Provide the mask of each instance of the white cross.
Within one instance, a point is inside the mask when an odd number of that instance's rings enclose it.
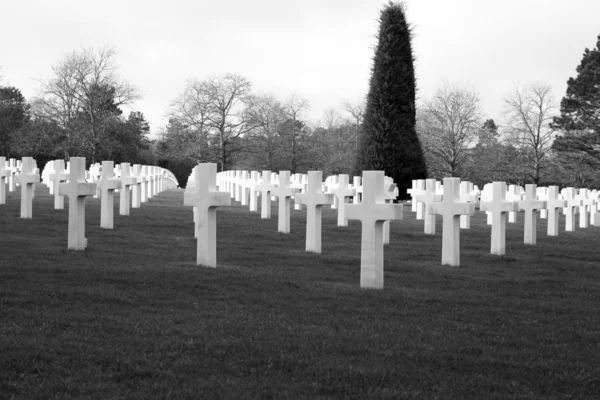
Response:
[[[418,210],[418,202],[414,198],[415,195],[424,193],[425,185],[425,180],[419,179],[421,180],[412,180],[412,188],[407,189],[407,193],[411,195],[411,212],[418,212],[417,219],[422,219],[422,216]]]
[[[156,178],[155,193],[157,195],[161,193],[164,189],[163,190],[164,182],[164,174],[163,169],[164,168],[156,166],[155,169]]]
[[[587,207],[588,217],[589,215],[588,222],[592,225],[594,225],[593,215],[594,215],[595,210],[597,207],[598,199],[596,195],[594,195],[592,190],[588,189],[586,189],[587,193],[587,197],[584,201],[584,203]]]
[[[446,265],[458,267],[460,264],[460,215],[473,215],[475,210],[475,204],[468,202],[460,202],[460,178],[447,177],[443,181],[443,199],[441,202],[433,203],[430,208],[430,213],[442,215],[443,222],[442,229],[442,265]]]
[[[20,217],[24,219],[28,219],[32,218],[32,206],[34,194],[34,184],[40,183],[40,176],[34,172],[36,167],[34,159],[31,157],[22,157],[22,164],[21,173],[16,176],[16,180],[21,186],[21,212]]]
[[[197,211],[196,222],[197,252],[197,265],[204,265],[210,267],[216,267],[216,208],[220,206],[231,206],[231,201],[230,194],[226,192],[218,192],[216,189],[216,175],[217,167],[215,163],[204,163],[194,167],[193,175],[195,178],[194,192],[186,191],[184,194],[184,205],[194,207]]]
[[[505,182],[493,182],[491,196],[491,201],[480,201],[480,209],[483,211],[490,211],[492,220],[491,237],[491,254],[501,255],[505,254],[506,241],[505,239],[507,219],[507,213],[516,210],[517,204],[511,201],[506,201],[506,197],[507,191]]]
[[[276,187],[271,181],[271,171],[267,170],[262,170],[262,182],[257,186],[257,190],[261,193],[261,219],[271,219],[271,193]]]
[[[93,182],[97,181],[100,177],[101,172],[100,171],[100,167],[101,167],[99,163],[95,163],[91,165],[90,164],[89,172],[90,178]]]
[[[435,214],[430,212],[431,206],[434,202],[438,202],[442,200],[442,195],[436,194],[436,179],[427,179],[425,185],[425,191],[422,193],[416,193],[413,197],[414,201],[420,202],[425,205],[424,220],[424,233],[430,235],[435,235],[436,231],[436,218]]]
[[[566,205],[563,209],[563,214],[564,212],[566,218],[565,223],[565,231],[570,232],[575,231],[576,223],[575,215],[578,211],[581,204],[581,200],[577,199],[577,189],[571,187],[564,189],[563,197],[566,201]]]
[[[600,197],[597,190],[592,190],[590,193],[590,199],[593,203],[590,207],[590,224],[593,226],[600,226],[600,213],[598,213],[599,208],[600,204]]]
[[[250,195],[249,204],[249,211],[254,212],[258,212],[258,208],[257,197],[258,191],[257,189],[260,183],[260,177],[258,171],[251,171],[250,175],[249,188],[249,197]]]
[[[597,190],[593,190],[593,196],[596,202],[594,206],[592,206],[591,215],[591,223],[593,226],[600,227],[600,197]]]
[[[278,197],[279,203],[278,226],[278,232],[286,233],[290,233],[290,217],[291,199],[298,190],[290,187],[290,171],[280,171],[279,176],[279,185],[275,189],[271,191],[271,194]]]
[[[236,191],[237,171],[227,171],[228,175],[228,192],[229,192],[232,199],[235,199]]]
[[[102,170],[100,179],[98,181],[98,189],[101,194],[101,220],[100,224],[101,228],[109,229],[113,229],[114,223],[114,191],[122,187],[120,179],[114,177],[114,161],[102,161]]]
[[[522,196],[520,192],[520,187],[516,185],[509,185],[508,188],[506,199],[507,201],[511,201],[517,203],[522,200]],[[508,213],[508,222],[511,223],[516,223],[517,218],[517,214],[516,211],[512,211]]]
[[[326,187],[326,192],[329,193],[334,193],[334,190],[338,188],[339,184],[339,175],[332,175],[327,178],[327,179],[325,183]],[[331,209],[337,209],[339,200],[337,196],[336,197],[335,195],[333,204],[331,205]]]
[[[548,200],[548,188],[546,187],[539,187],[536,189],[537,193],[537,197],[539,200],[546,201]],[[539,210],[541,219],[547,219],[547,211],[548,213],[547,207],[543,209]]]
[[[154,174],[154,170],[152,166],[146,166],[147,186],[147,200],[151,199],[154,195],[154,187],[155,181],[154,183],[155,178]]]
[[[295,199],[296,203],[306,205],[307,209],[306,236],[306,251],[309,252],[321,253],[321,236],[322,230],[321,226],[322,218],[322,206],[326,204],[333,204],[334,194],[327,194],[322,192],[322,171],[308,171],[308,187],[306,193],[296,194]]]
[[[160,167],[158,169],[159,178],[159,183],[158,192],[160,193],[164,191],[165,189],[166,177],[166,173],[164,168]]]
[[[133,175],[136,179],[136,183],[133,187],[132,192],[132,208],[139,208],[141,207],[143,187],[145,181],[145,177],[141,174],[141,164],[133,164]]]
[[[460,182],[460,202],[472,202],[478,208],[478,195],[474,188],[473,183],[466,181]],[[460,215],[460,229],[470,229],[470,215]]]
[[[385,199],[387,203],[392,203],[397,198],[398,194],[398,190],[396,185],[393,181],[393,178],[385,176],[384,179],[385,195]],[[384,221],[384,237],[383,241],[384,245],[389,244],[390,242],[391,221]]]
[[[240,202],[242,206],[248,206],[248,198],[249,186],[248,171],[244,171],[246,170],[240,172],[240,178],[238,182],[239,190],[238,188],[239,194]]]
[[[96,183],[85,183],[85,163],[86,159],[83,157],[71,157],[70,162],[70,168],[69,183],[59,183],[59,195],[66,196],[69,198],[69,206],[68,249],[77,250],[85,250],[85,200],[86,196],[94,196],[96,192],[97,187]]]
[[[493,183],[488,183],[484,185],[483,189],[480,194],[480,203],[481,205],[481,202],[488,201],[488,202],[492,200],[492,191]],[[491,226],[492,224],[492,213],[488,211],[485,212],[486,216],[486,224]],[[482,210],[480,205],[480,209],[481,211]]]
[[[349,175],[345,174],[340,174],[338,183],[336,188],[332,190],[333,195],[338,199],[338,205],[337,226],[348,226],[348,222],[345,216],[346,212],[346,206],[348,199],[356,194],[356,190],[351,188],[349,184]]]
[[[558,236],[559,232],[559,210],[566,206],[566,201],[560,198],[559,190],[559,186],[550,186],[548,189],[548,194],[546,203],[546,207],[548,211],[548,215],[547,236]]]
[[[16,188],[15,175],[16,175],[18,171],[17,160],[13,158],[12,157],[9,161],[8,168],[6,168],[10,171],[9,178],[9,192],[14,192]]]
[[[85,178],[83,178],[90,182],[96,182],[100,177],[100,170],[101,166],[99,163],[95,163],[90,165],[89,169]],[[93,197],[95,198],[99,198],[100,194],[99,195],[98,187],[96,192]]]
[[[425,205],[421,202],[417,201],[416,208],[416,219],[418,220],[422,220],[425,216]],[[413,193],[415,194],[422,194],[425,190],[426,180],[424,179],[421,179],[417,180],[417,191]]]
[[[131,187],[134,187],[137,183],[137,179],[131,175],[131,170],[130,163],[121,163],[121,175],[120,179],[122,188],[120,192],[120,202],[119,209],[120,215],[130,215],[131,197]]]
[[[55,173],[54,166],[54,160],[49,160],[51,161],[46,162],[45,166],[41,174],[41,183],[47,186],[49,190],[48,194],[51,196],[54,195],[54,190],[55,188],[50,179],[50,175]]]
[[[158,195],[160,192],[160,167],[156,166],[151,167],[151,168],[154,180],[153,187],[153,196]]]
[[[306,191],[306,185],[303,181],[303,175],[305,176],[305,174],[302,174],[296,173],[291,176],[291,187],[298,190],[298,193],[305,193]],[[294,202],[294,210],[302,210],[302,204],[300,204],[296,202]]]
[[[396,204],[386,204],[385,199],[384,171],[363,171],[363,189],[362,204],[347,204],[346,209],[346,217],[350,220],[360,220],[362,224],[361,243],[361,287],[382,289],[384,280],[383,261],[383,226],[385,221],[402,219],[402,205]]]
[[[591,206],[593,203],[589,197],[589,190],[585,188],[581,188],[577,197],[581,202],[581,204],[579,207],[579,228],[589,228],[589,213]]]
[[[142,165],[141,168],[141,175],[140,173],[142,183],[141,184],[140,195],[140,199],[141,203],[146,203],[148,200],[148,190],[150,183],[149,177],[148,174],[148,166],[146,165]]]
[[[544,209],[546,208],[546,201],[537,200],[537,184],[527,184],[525,190],[525,196],[524,200],[519,201],[518,204],[519,209],[525,211],[524,216],[524,243],[534,245],[536,244],[537,228],[537,220],[538,214],[537,210]]]
[[[233,196],[234,200],[240,202],[241,200],[241,189],[240,191],[241,183],[241,175],[242,171],[238,170],[236,170],[232,172],[234,172],[233,181],[234,185],[233,186],[233,191],[234,189]]]
[[[6,158],[4,157],[0,157],[0,204],[6,204],[6,187],[8,178],[11,174],[11,171],[7,169]]]
[[[217,189],[220,191],[229,191],[229,172],[231,171],[222,171],[218,173],[217,174]]]
[[[58,192],[59,184],[63,182],[67,181],[69,174],[65,172],[65,167],[63,159],[59,159],[52,161],[53,165],[54,172],[48,175],[51,182],[51,187],[53,187],[54,197],[54,210],[60,210],[64,209],[64,197],[59,195]]]
[[[271,181],[275,186],[275,188],[277,188],[279,184],[279,174],[272,172],[271,175]],[[272,192],[271,194],[271,199],[272,201],[276,201],[277,200],[277,196],[275,196]]]

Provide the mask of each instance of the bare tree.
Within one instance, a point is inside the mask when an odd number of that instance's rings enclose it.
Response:
[[[64,149],[66,158],[72,153],[81,153],[90,156],[94,162],[103,145],[103,136],[107,120],[115,115],[106,112],[108,107],[117,108],[122,105],[129,104],[141,97],[136,88],[118,76],[114,49],[108,47],[97,50],[86,48],[73,52],[67,55],[52,67],[53,77],[42,83],[42,95],[35,101],[36,107],[35,113],[56,122],[67,134],[67,142]]]
[[[359,102],[354,102],[344,101],[343,104],[344,110],[348,112],[351,116],[352,120],[354,124],[355,142],[355,149],[359,148],[358,147],[360,131],[360,127],[364,119],[364,116],[366,105],[364,100]]]
[[[183,92],[170,104],[170,108],[167,114],[169,118],[169,124],[166,130],[163,134],[163,138],[173,150],[172,156],[183,160],[194,161],[195,163],[204,162],[213,162],[217,161],[216,157],[211,152],[208,145],[209,130],[208,128],[209,100],[205,93],[203,83],[196,80],[189,80]]]
[[[304,150],[302,147],[302,137],[303,131],[300,119],[304,112],[309,109],[309,102],[297,94],[293,94],[284,102],[284,108],[287,118],[291,120],[291,124],[288,147],[291,173],[296,173],[296,171],[302,162],[302,155]]]
[[[344,118],[338,109],[332,108],[328,108],[323,112],[323,117],[313,129],[311,134],[312,146],[312,167],[323,171],[324,174],[332,174],[351,173],[356,155],[355,134],[355,127],[353,121],[348,118]]]
[[[255,130],[249,139],[245,151],[252,153],[256,156],[252,165],[256,168],[265,168],[271,170],[276,170],[279,166],[279,162],[281,158],[281,146],[279,134],[281,124],[286,120],[286,114],[283,104],[273,96],[269,95],[253,96],[247,112],[248,119]]]
[[[551,86],[543,83],[534,83],[523,87],[515,86],[512,92],[504,98],[505,112],[505,125],[506,141],[520,149],[525,157],[529,176],[533,183],[539,183],[547,166],[548,154],[554,138],[554,131],[550,124],[557,111],[556,104],[553,98]]]
[[[254,129],[248,114],[248,106],[251,101],[251,83],[243,77],[235,74],[227,74],[223,76],[212,76],[205,80],[201,81],[195,79],[189,80],[183,94],[172,103],[170,115],[188,127],[192,127],[199,140],[205,142],[208,150],[212,150],[212,158],[219,164],[220,170],[227,170],[231,165],[233,155],[242,150],[241,139]]]
[[[343,119],[339,111],[336,108],[330,107],[325,110],[323,116],[322,124],[326,130],[331,130],[337,128],[343,123]]]
[[[208,148],[208,144],[205,136],[198,135],[198,132],[184,122],[175,117],[171,117],[167,126],[159,133],[160,141],[159,151],[163,159],[168,160],[182,162],[185,164],[194,165],[201,162],[213,162],[215,158],[210,155]]]
[[[418,113],[417,130],[423,145],[430,172],[435,178],[450,177],[465,177],[469,160],[469,149],[473,146],[477,136],[478,129],[481,124],[480,119],[480,101],[478,96],[472,89],[443,81],[442,86],[436,91],[432,98],[428,99]]]

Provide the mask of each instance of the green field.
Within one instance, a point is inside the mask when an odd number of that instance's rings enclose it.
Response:
[[[385,249],[385,290],[360,290],[360,223],[352,220],[348,228],[337,228],[335,210],[324,210],[322,255],[304,253],[305,212],[292,211],[291,235],[277,233],[277,206],[273,205],[273,219],[266,220],[238,205],[218,211],[218,269],[196,267],[191,208],[183,206],[183,190],[164,192],[126,217],[119,216],[115,201],[115,230],[99,229],[99,199],[89,199],[86,211],[88,248],[85,252],[67,251],[67,211],[55,211],[46,188],[37,188],[32,220],[19,219],[19,195],[10,193],[6,205],[0,205],[0,399],[138,398],[202,399],[281,398],[405,398],[409,399],[598,398],[600,394],[600,227],[546,237],[546,220],[539,223],[538,246],[523,246],[522,216],[507,229],[507,256],[490,256],[490,231],[481,212],[475,216],[470,230],[461,230],[461,268],[441,267],[441,219],[436,237],[423,235],[423,225],[405,205],[405,220],[392,223],[391,243]]]

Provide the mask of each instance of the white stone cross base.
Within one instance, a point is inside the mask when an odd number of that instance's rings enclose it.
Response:
[[[54,198],[54,210],[64,210],[64,196],[60,196],[58,193],[58,188],[60,183],[66,181],[69,175],[65,172],[64,161],[61,159],[48,162],[53,164],[53,172],[49,174],[50,186],[53,190]]]
[[[280,171],[279,176],[279,185],[270,193],[278,198],[279,209],[278,218],[278,232],[285,233],[290,233],[291,202],[291,199],[297,191],[297,189],[290,187],[290,171]]]
[[[306,205],[307,210],[306,223],[306,251],[309,252],[321,253],[321,236],[322,230],[321,226],[322,220],[322,206],[326,204],[332,204],[334,199],[334,194],[321,193],[322,174],[322,171],[308,171],[308,187],[305,193],[295,195],[297,203]]]
[[[121,180],[122,188],[120,192],[119,214],[125,216],[130,216],[131,203],[132,187],[135,187],[137,183],[137,179],[131,176],[131,168],[130,163],[121,163]]]
[[[349,175],[345,174],[339,175],[337,188],[331,191],[335,197],[338,210],[337,215],[337,225],[341,227],[348,226],[348,222],[345,216],[346,214],[346,204],[348,204],[351,197],[355,196],[356,190],[350,187],[349,180]]]
[[[432,214],[438,214],[442,215],[442,265],[447,265],[453,267],[460,267],[460,215],[470,215],[474,214],[475,204],[467,202],[460,202],[460,194],[459,190],[460,184],[460,178],[447,177],[443,181],[443,188],[444,192],[442,201],[433,203],[429,209]]]
[[[361,204],[348,204],[346,210],[346,216],[348,220],[358,219],[362,222],[361,245],[361,269],[360,284],[362,288],[382,289],[384,280],[383,257],[383,247],[384,221],[402,219],[402,204],[386,204],[386,197],[383,171],[363,171],[363,195]]]
[[[424,224],[424,233],[428,235],[435,235],[436,231],[436,215],[431,213],[430,212],[431,205],[435,202],[441,201],[442,197],[441,195],[436,194],[436,179],[427,179],[425,182],[425,189],[422,193],[414,194],[414,201],[418,201],[425,206],[425,211],[423,216]]]
[[[547,236],[558,236],[559,232],[559,211],[566,205],[566,201],[559,198],[559,186],[550,186],[548,189],[547,203],[546,206],[548,218],[547,219]]]
[[[68,183],[63,183],[59,184],[59,195],[67,196],[69,200],[68,242],[68,250],[85,250],[87,243],[85,236],[85,203],[86,197],[95,195],[97,187],[95,183],[85,183],[85,165],[86,159],[83,157],[71,157],[70,162],[70,166],[69,179]]]
[[[272,182],[271,171],[267,170],[263,170],[261,175],[262,179],[262,183],[256,187],[260,193],[261,199],[261,219],[271,219],[271,192],[276,186]]]
[[[35,160],[31,157],[22,157],[22,169],[21,174],[17,175],[16,178],[17,182],[21,185],[21,204],[20,217],[24,219],[31,219],[32,215],[34,192],[35,186],[33,185],[40,182],[40,176],[35,171]]]
[[[197,265],[202,265],[210,267],[217,267],[216,250],[216,208],[220,206],[231,206],[231,197],[229,192],[220,192],[216,190],[216,174],[217,166],[213,163],[197,164],[192,173],[195,180],[195,185],[189,185],[190,191],[184,192],[184,205],[193,207],[195,218],[195,231],[197,239]]]
[[[492,219],[491,236],[491,244],[490,253],[497,255],[504,255],[506,250],[506,242],[505,238],[507,221],[507,213],[516,210],[517,205],[515,202],[506,200],[506,182],[493,182],[492,186],[491,199],[488,201],[480,201],[480,209],[484,211],[489,211]]]
[[[524,210],[524,244],[536,245],[538,210],[546,208],[546,202],[537,199],[537,185],[533,184],[527,184],[526,186],[525,199],[518,201],[519,210],[520,209]]]

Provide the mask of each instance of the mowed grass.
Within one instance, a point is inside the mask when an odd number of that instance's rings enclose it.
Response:
[[[385,247],[385,289],[381,291],[359,289],[360,223],[352,220],[347,228],[336,227],[336,210],[324,210],[322,255],[304,252],[305,211],[292,211],[291,235],[277,233],[277,206],[273,204],[273,219],[265,220],[236,203],[218,211],[218,269],[195,266],[196,249],[191,208],[183,206],[183,190],[163,192],[126,217],[118,216],[118,195],[115,202],[115,230],[99,228],[100,200],[88,199],[86,210],[88,249],[83,252],[67,251],[67,210],[56,211],[46,188],[37,188],[32,220],[19,219],[20,195],[10,192],[6,205],[0,205],[0,399],[222,398],[412,398],[416,399],[595,398],[600,395],[600,227],[565,233],[563,220],[559,237],[546,237],[546,220],[540,220],[537,246],[523,245],[523,213],[516,224],[508,224],[506,257],[489,255],[490,228],[479,211],[470,230],[461,230],[461,268],[441,267],[441,219],[436,237],[423,235],[423,225],[405,205],[405,220],[392,224],[391,244]]]

